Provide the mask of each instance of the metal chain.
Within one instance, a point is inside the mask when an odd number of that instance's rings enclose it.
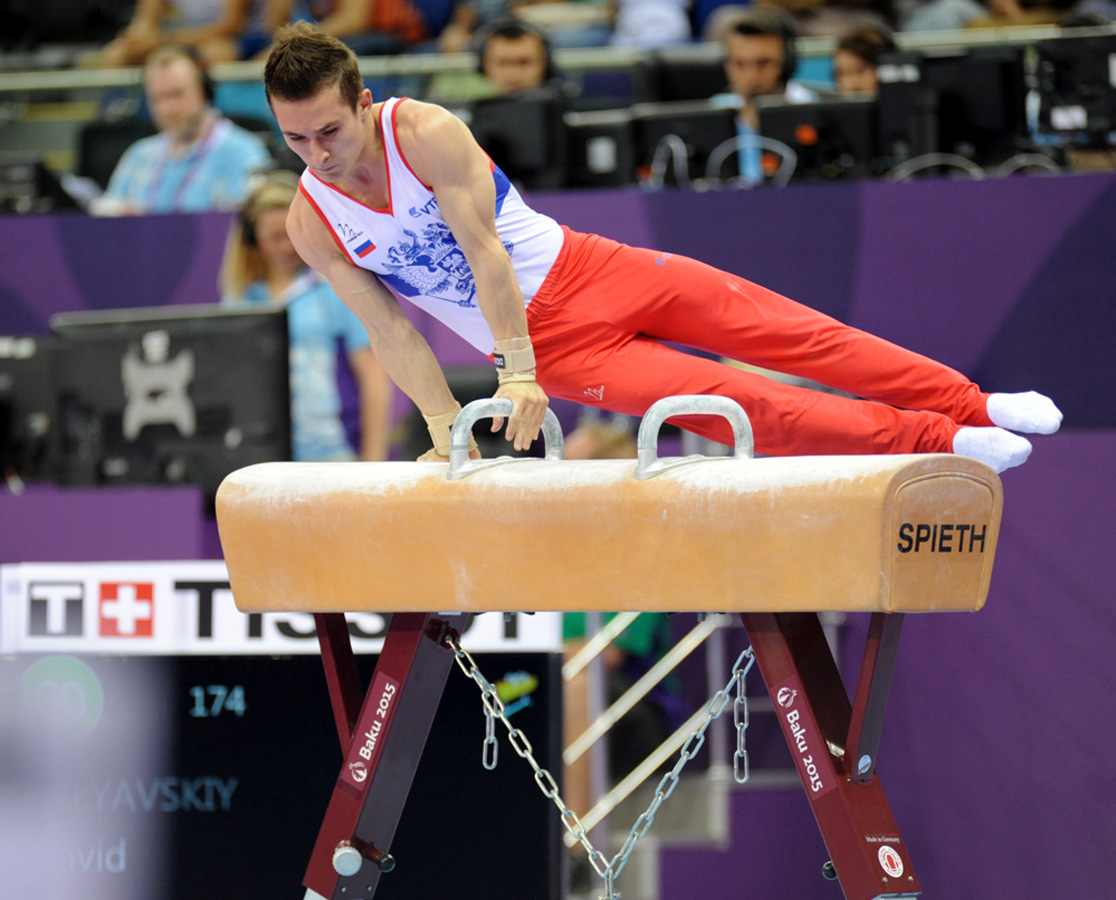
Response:
[[[744,689],[746,676],[756,659],[750,646],[737,658],[730,681],[710,699],[702,724],[686,741],[672,770],[662,777],[649,807],[637,820],[621,849],[611,861],[595,848],[578,816],[566,805],[550,772],[540,766],[534,757],[532,745],[523,732],[511,724],[495,688],[479,670],[472,656],[461,647],[455,635],[451,633],[445,639],[461,671],[480,688],[486,719],[486,735],[482,751],[482,761],[486,769],[495,768],[497,758],[494,720],[498,718],[507,729],[509,742],[518,755],[527,760],[534,772],[535,781],[544,796],[552,801],[560,812],[562,824],[573,838],[586,849],[591,866],[605,882],[607,894],[602,900],[617,900],[621,895],[614,892],[614,882],[625,866],[636,845],[648,831],[660,806],[674,791],[682,771],[704,744],[706,731],[712,722],[720,717],[731,699],[737,736],[737,748],[734,758],[734,776],[737,783],[744,784],[749,775],[746,735],[748,724],[748,706]],[[731,696],[735,685],[735,699]]]

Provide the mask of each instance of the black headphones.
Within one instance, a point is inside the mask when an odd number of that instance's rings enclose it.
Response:
[[[239,215],[241,238],[242,242],[246,247],[255,248],[258,246],[258,239],[256,231],[255,216],[249,213],[251,204],[244,206]]]
[[[791,15],[780,8],[772,7],[762,7],[750,12],[733,22],[728,34],[747,36],[771,35],[781,38],[784,49],[784,59],[780,77],[780,84],[785,87],[792,77],[798,66],[798,55],[796,43],[798,36],[797,24]]]
[[[545,59],[544,82],[548,82],[557,77],[557,71],[554,65],[551,41],[543,31],[532,25],[510,16],[502,16],[493,20],[478,31],[474,37],[472,47],[477,56],[477,72],[484,75],[484,60],[485,50],[488,40],[494,36],[512,40],[531,35],[537,37],[541,43]]]

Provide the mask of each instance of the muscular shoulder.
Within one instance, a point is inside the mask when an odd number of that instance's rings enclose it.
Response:
[[[393,121],[398,145],[416,175],[427,184],[435,184],[445,172],[456,166],[483,155],[464,122],[446,109],[436,105],[408,99],[397,104]]]

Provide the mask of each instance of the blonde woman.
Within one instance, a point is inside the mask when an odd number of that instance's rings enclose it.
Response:
[[[286,234],[286,215],[297,189],[297,176],[288,172],[272,172],[250,193],[230,231],[220,276],[223,306],[285,306],[289,314],[292,440],[295,461],[376,460],[387,458],[392,388],[370,347],[366,330],[323,279],[303,263]],[[342,414],[342,393],[337,376],[343,376],[344,360],[349,364],[359,399],[359,438],[350,439]]]

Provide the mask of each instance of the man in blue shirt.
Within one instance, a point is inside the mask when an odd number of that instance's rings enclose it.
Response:
[[[224,118],[211,106],[213,88],[195,56],[188,48],[168,46],[153,52],[145,65],[144,82],[148,105],[159,133],[136,142],[125,152],[112,176],[107,191],[92,207],[93,213],[110,215],[205,211],[237,208],[245,200],[251,175],[270,166],[272,160],[262,140]]]
[[[745,15],[731,25],[725,36],[725,75],[733,92],[716,95],[710,99],[717,105],[738,108],[737,124],[741,179],[751,183],[762,183],[764,179],[761,149],[757,141],[759,117],[755,101],[757,97],[781,97],[791,102],[808,102],[818,99],[816,94],[792,79],[797,63],[796,45],[797,31],[793,18],[779,9],[764,7]]]

